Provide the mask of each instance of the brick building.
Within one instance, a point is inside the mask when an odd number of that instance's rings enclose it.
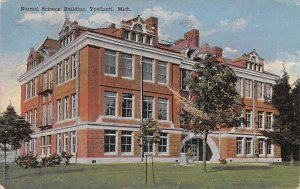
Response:
[[[279,147],[274,145],[259,132],[263,129],[272,129],[273,114],[277,111],[268,103],[272,93],[272,85],[279,76],[264,72],[264,60],[254,51],[233,60],[227,59],[222,56],[222,47],[210,47],[207,43],[199,47],[199,30],[192,30],[184,34],[184,38],[172,43],[161,42],[158,38],[158,19],[153,17],[144,20],[139,16],[130,20],[122,21],[117,28],[115,24],[102,28],[89,28],[78,25],[76,21],[72,22],[67,19],[61,29],[58,40],[48,38],[37,48],[30,51],[27,61],[27,72],[18,78],[21,85],[21,113],[32,126],[32,140],[24,145],[21,150],[22,154],[32,152],[40,158],[55,153],[66,151],[74,155],[73,161],[80,163],[120,162],[135,161],[140,161],[141,153],[138,134],[140,118],[155,118],[158,122],[158,126],[162,129],[161,142],[151,147],[156,161],[176,161],[182,152],[191,147],[195,153],[194,160],[201,160],[201,136],[185,132],[180,125],[180,105],[167,86],[171,86],[178,92],[183,92],[189,90],[183,79],[191,76],[192,68],[198,57],[203,57],[206,53],[214,54],[221,63],[229,64],[235,71],[239,79],[236,88],[243,98],[246,105],[242,116],[246,118],[246,123],[233,128],[223,129],[208,136],[208,143],[209,151],[207,159],[211,161],[217,161],[221,157],[231,161],[281,161]],[[141,86],[143,82],[143,101],[141,107]],[[144,69],[141,75],[141,63]]]

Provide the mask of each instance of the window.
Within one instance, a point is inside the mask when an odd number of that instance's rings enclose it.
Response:
[[[252,81],[251,80],[247,80],[246,78],[245,83],[246,81],[246,87],[245,91],[247,99],[248,98],[252,98]]]
[[[42,111],[42,126],[46,126],[47,121],[46,118],[47,111],[46,106],[46,104],[43,104]]]
[[[72,94],[71,97],[72,102],[71,100],[72,111],[71,109],[72,113],[72,118],[78,117],[77,116],[77,95],[76,94]]]
[[[64,133],[64,149],[63,147],[64,152],[67,152],[68,154],[69,150],[69,141],[68,136],[69,138],[68,133]]]
[[[246,155],[251,155],[252,153],[252,139],[250,138],[246,138]]]
[[[167,83],[167,66],[168,64],[164,62],[160,62],[159,60],[158,67],[158,82],[161,83]]]
[[[146,38],[146,44],[151,45],[152,43],[152,37],[148,36]]]
[[[187,84],[187,79],[190,79],[192,75],[192,71],[183,69],[181,69],[181,82],[180,80],[181,84],[181,89],[184,90],[189,90],[189,88]]]
[[[28,99],[29,97],[29,93],[28,95],[29,91],[28,92],[29,88],[28,89],[29,86],[27,82],[25,85],[25,99]]]
[[[262,99],[263,97],[263,83],[261,82],[257,82],[257,88],[258,86],[257,91],[257,98]]]
[[[137,33],[133,32],[131,34],[131,39],[132,41],[136,41],[136,34]]]
[[[143,80],[148,81],[154,81],[154,70],[153,61],[152,59],[143,57],[142,59],[143,69]]]
[[[109,50],[105,50],[105,74],[114,75],[116,76],[117,74],[117,52],[115,51]]]
[[[25,112],[24,118],[27,123],[28,120],[28,114],[29,113]]]
[[[133,95],[131,94],[123,94],[122,99],[122,117],[133,117]]]
[[[43,74],[43,90],[46,90],[48,88],[47,77],[48,79],[47,72]]]
[[[38,92],[38,78],[34,78],[34,95],[36,96]]]
[[[143,118],[151,118],[155,117],[153,115],[154,106],[153,108],[153,99],[155,98],[151,97],[143,97]]]
[[[256,56],[252,56],[251,58],[251,62],[256,62]]]
[[[69,79],[69,59],[65,59],[64,62],[65,67],[64,68],[64,81],[68,81]]]
[[[49,88],[51,88],[52,90],[53,86],[53,69],[52,69],[50,70],[49,71],[49,84],[48,82]]]
[[[57,121],[61,121],[62,118],[61,115],[62,117],[61,113],[62,111],[61,110],[62,108],[61,99],[58,99],[57,102]]]
[[[238,122],[237,120],[237,126],[235,126],[240,128],[243,127],[243,118],[242,113],[241,111],[239,115],[240,115]]]
[[[125,39],[129,39],[129,36],[130,32],[129,31],[125,31]]]
[[[159,98],[158,101],[158,119],[161,120],[168,120],[168,100],[166,99]]]
[[[45,154],[45,143],[46,141],[45,136],[42,136],[41,139],[41,155],[44,156]]]
[[[72,131],[71,134],[71,153],[74,154],[75,154],[77,150],[76,151],[77,142],[77,138],[76,131]]]
[[[33,80],[31,80],[30,83],[30,93],[29,97],[33,97]]]
[[[64,97],[64,119],[68,119],[69,117],[69,104],[68,100],[69,102],[69,97],[67,96],[68,97]]]
[[[29,113],[29,121],[28,122],[30,123],[30,127],[32,127],[32,110],[30,110]]]
[[[252,111],[250,110],[246,110],[246,128],[251,128],[252,126]]]
[[[77,53],[76,53],[72,55],[72,64],[71,62],[72,66],[72,78],[73,78],[77,77],[77,73],[78,61],[78,57]]]
[[[259,129],[263,129],[264,125],[264,122],[263,124],[264,121],[263,122],[264,119],[264,112],[260,111],[258,113],[258,127]]]
[[[138,32],[143,32],[143,26],[140,24],[136,24],[133,26],[133,30],[140,31]]]
[[[51,153],[51,135],[48,135],[47,138],[47,155],[50,155]]]
[[[62,138],[61,134],[57,134],[57,154],[61,154],[62,152]]]
[[[122,76],[128,78],[132,78],[133,72],[133,60],[132,55],[128,54],[122,53]]]
[[[153,143],[149,143],[151,142],[147,143],[144,145],[144,152],[146,153],[153,152]]]
[[[242,95],[242,85],[241,78],[237,78],[237,80],[235,86],[235,90],[241,97]]]
[[[34,109],[34,122],[33,127],[36,127],[38,120],[38,113],[37,109],[38,108]]]
[[[125,153],[132,152],[132,145],[133,147],[132,140],[132,131],[121,131],[121,152]]]
[[[266,96],[267,100],[272,100],[272,85],[267,83],[266,86]]]
[[[265,143],[263,139],[259,139],[259,146],[258,147],[259,155],[264,155],[265,153]]]
[[[53,103],[49,102],[48,107],[48,124],[51,125],[52,123],[52,104]]]
[[[36,156],[37,154],[37,140],[35,137],[33,140],[33,155]]]
[[[270,139],[268,139],[267,142],[267,155],[273,155],[273,149],[272,144]]]
[[[116,152],[116,143],[117,145],[116,140],[117,132],[113,130],[105,130],[104,133],[104,152]]]
[[[267,112],[267,129],[272,129],[272,123],[273,119],[272,121],[273,117],[273,114],[271,112]]]
[[[58,64],[57,77],[57,84],[61,84],[62,82],[62,64],[60,64],[62,63]]]
[[[116,116],[116,103],[117,93],[111,92],[105,92],[105,105],[104,109],[105,115],[110,116]]]
[[[243,138],[239,137],[236,139],[236,151],[237,155],[242,155],[243,153]]]
[[[143,43],[144,39],[144,35],[140,34],[138,34],[138,41],[139,43]]]
[[[161,133],[160,135],[160,139],[158,151],[161,153],[167,153],[168,151],[168,134],[166,133]]]

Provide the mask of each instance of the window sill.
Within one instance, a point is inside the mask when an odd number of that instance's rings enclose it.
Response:
[[[110,74],[104,73],[105,76],[114,77],[118,77],[118,75],[116,74]]]
[[[131,152],[124,152],[120,154],[123,156],[131,156],[135,155]]]
[[[143,82],[150,83],[154,84],[155,83],[154,80],[143,80]]]
[[[157,83],[160,85],[168,86],[169,85],[168,82],[164,83],[160,82]]]
[[[246,154],[246,157],[254,157],[254,155],[250,154]]]
[[[76,79],[78,77],[73,77],[75,78],[68,79],[68,80],[56,85],[56,87],[58,87],[63,86],[63,85],[68,83]]]
[[[66,123],[69,122],[74,121],[77,119],[75,118],[68,118],[70,119],[66,119],[59,121],[57,121],[56,124]]]
[[[267,157],[274,157],[274,154],[268,154]]]
[[[104,156],[116,156],[118,154],[115,152],[104,152]]]
[[[244,155],[242,154],[238,154],[235,156],[240,157],[244,157]]]
[[[122,79],[130,80],[134,80],[134,78],[132,77],[128,77],[122,76]]]
[[[171,155],[167,152],[158,152],[158,154],[156,155],[161,156],[167,156]]]
[[[34,99],[39,96],[37,95],[35,96],[34,96],[24,100],[24,102],[26,102]]]

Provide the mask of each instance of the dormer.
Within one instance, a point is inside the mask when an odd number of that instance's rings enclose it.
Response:
[[[44,60],[40,53],[33,48],[31,48],[29,54],[27,58],[27,71],[28,71],[32,69],[42,62]]]
[[[246,69],[254,70],[255,71],[263,72],[264,68],[264,59],[259,56],[258,54],[255,50],[255,48],[253,51],[246,55],[245,54],[246,60]]]
[[[145,21],[138,15],[139,16],[130,20],[124,21],[121,22],[121,27],[124,31],[123,38],[126,40],[133,41],[139,43],[150,45],[156,45],[158,40],[157,39],[158,29],[157,31],[158,23],[157,18],[151,17],[149,18]]]
[[[78,22],[74,21],[75,22],[70,21],[67,17],[60,32],[59,33],[59,48],[62,48],[66,46],[76,38],[76,32],[74,30],[78,24]]]

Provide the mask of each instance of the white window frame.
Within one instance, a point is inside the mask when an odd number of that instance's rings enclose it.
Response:
[[[160,142],[158,144],[158,152],[159,154],[163,154],[168,155],[169,153],[169,133],[163,132],[162,132],[160,136]],[[162,146],[166,147],[166,151],[164,152],[165,151],[160,151],[160,147]],[[162,139],[166,140],[166,144],[162,145],[161,144],[162,140],[163,141]],[[163,133],[163,135],[165,134],[166,136],[162,136]]]
[[[37,138],[33,138],[33,155],[36,156],[37,156]]]
[[[70,143],[71,147],[71,154],[74,154],[72,155],[76,154],[77,150],[77,135],[76,131],[72,131],[70,132],[71,134],[71,145]]]
[[[29,85],[27,82],[25,85],[25,100],[28,99],[29,99],[29,94],[27,93],[29,93],[28,89],[29,91]]]
[[[46,104],[43,104],[42,109],[42,126],[46,126],[47,122],[47,113]]]
[[[34,122],[33,127],[35,128],[37,126],[38,120],[38,112],[36,107],[34,110]]]
[[[107,129],[109,130],[104,130],[104,144],[103,142],[104,148],[103,148],[104,150],[104,155],[117,155],[118,153],[118,131],[116,130],[111,130]],[[105,137],[107,136],[109,137],[114,136],[115,138],[115,147],[114,151],[112,151],[106,152],[105,149],[105,143],[106,145],[105,141]],[[116,132],[114,134],[110,133],[105,133],[105,131],[112,131]],[[109,144],[110,146],[110,143]]]
[[[61,154],[63,150],[62,147],[62,135],[63,134],[59,133],[55,136],[57,137],[56,143],[57,141],[56,145],[58,146],[56,148],[57,154]]]
[[[168,85],[169,83],[169,63],[161,61],[158,61],[158,82],[159,84]],[[165,73],[166,81],[164,82],[160,81],[159,75],[160,77],[160,73],[159,71],[160,67],[165,67]]]
[[[246,129],[252,129],[253,127],[253,122],[252,120],[253,116],[252,118],[253,114],[252,110],[246,110],[246,115],[245,113],[246,117]],[[249,127],[247,123],[249,122],[248,121],[248,116],[250,112],[250,125]]]
[[[243,96],[242,83],[242,78],[238,77],[235,85],[236,85],[235,87],[235,91],[242,97]],[[237,87],[238,86],[240,87]]]
[[[143,81],[153,83],[155,82],[155,68],[154,59],[149,58],[145,57],[142,57],[143,70],[142,69],[143,73]],[[147,68],[144,66],[148,66],[146,65],[151,66],[152,71],[151,76],[151,81],[150,79],[146,79],[145,76],[145,74],[146,70],[144,73],[144,70]],[[148,61],[145,60],[150,60]]]
[[[30,95],[28,96],[33,97],[33,80],[30,80]]]
[[[46,136],[41,136],[41,156],[44,157],[45,156],[45,152],[46,140]]]
[[[264,98],[264,83],[259,81],[257,81],[257,97],[258,99],[263,100]],[[261,96],[259,96],[260,93],[258,92],[261,92]]]
[[[69,139],[68,132],[64,132],[66,133],[63,133],[63,151],[67,153],[69,153]]]
[[[169,100],[165,98],[158,98],[158,120],[163,121],[169,121]],[[166,119],[160,119],[159,117],[160,113],[160,109],[159,109],[162,104],[166,105]]]
[[[135,72],[134,67],[135,63],[134,65],[135,60],[135,56],[131,54],[123,53],[122,54],[122,78],[129,79],[134,79],[134,74]],[[124,62],[124,58],[126,60],[131,60],[131,74],[130,78],[129,76],[124,76],[124,64],[125,66]],[[131,59],[123,56],[123,55],[127,55],[131,56]],[[126,66],[125,69],[127,69]]]
[[[65,97],[64,98],[64,106],[63,119],[65,120],[69,118],[69,97],[67,96]]]
[[[104,115],[106,116],[113,117],[117,117],[118,115],[118,93],[116,92],[105,91],[104,94]],[[107,115],[106,112],[106,98],[111,99],[109,98],[114,98],[115,102],[115,108],[114,106],[115,110],[114,115],[109,115],[111,114]]]
[[[118,75],[118,54],[120,54],[116,51],[108,49],[105,49],[104,56],[104,75],[109,76],[117,77]],[[110,67],[109,69],[109,73],[106,73],[106,66],[110,66],[110,64],[106,62],[106,56],[111,56],[115,57],[115,72],[114,74],[110,73]],[[114,54],[110,52],[114,52],[116,54]]]
[[[77,94],[75,93],[71,95],[71,98],[72,102],[71,100],[72,111],[71,116],[72,118],[76,118],[77,116]]]
[[[134,95],[129,93],[122,93],[122,107],[121,112],[122,110],[121,115],[122,117],[127,118],[134,118],[134,109],[135,111],[134,106],[135,106],[134,99]],[[131,110],[132,114],[131,117],[125,116],[123,114],[123,108],[124,108],[123,105],[123,100],[131,100],[132,105],[130,106],[132,106]],[[132,95],[132,96],[131,98],[125,97],[123,96],[125,95]],[[125,109],[129,109],[130,108],[125,108]]]
[[[268,83],[265,84],[266,88],[266,97],[267,99],[265,100],[269,101],[272,100],[272,95],[273,91],[272,88],[272,84]]]
[[[122,130],[121,133],[121,151],[122,155],[133,155],[134,147],[134,139],[133,141],[134,137],[134,132],[132,131]],[[130,152],[126,152],[122,151],[122,146],[124,145],[128,146],[128,144],[123,144],[122,141],[122,137],[130,137],[131,142],[130,147],[131,152],[130,150]],[[123,134],[123,132],[130,132],[130,134]]]
[[[151,96],[144,96],[143,99],[143,104],[144,102],[149,103],[149,102],[152,103],[152,117],[144,117],[144,113],[143,115],[144,109],[142,109],[143,119],[145,119],[154,118],[155,116],[155,98]],[[144,106],[145,105],[141,106],[144,107]],[[147,110],[148,113],[148,110],[147,108]],[[148,107],[148,105],[146,106]],[[146,114],[149,115],[147,114],[149,113]]]
[[[32,110],[30,110],[29,113],[29,119],[28,123],[30,123],[30,127],[32,127],[33,123],[32,125]]]
[[[274,145],[273,145],[271,140],[269,138],[266,143],[267,147],[266,146],[267,150],[266,148],[267,153],[266,151],[268,157],[274,157]],[[271,153],[268,153],[268,150],[269,146],[270,148]],[[269,143],[270,145],[271,146],[268,145]]]
[[[49,102],[48,105],[48,124],[51,125],[52,123],[52,102]]]
[[[78,73],[78,54],[76,53],[75,52],[72,56],[72,64],[71,62],[72,66],[72,78],[73,78],[77,77]]]
[[[238,137],[236,139],[236,152],[237,156],[243,156],[244,154],[244,138]],[[238,153],[238,142],[241,142],[241,153]]]
[[[57,122],[61,121],[62,119],[62,106],[61,99],[58,99],[57,102]]]
[[[252,98],[253,90],[252,92],[253,85],[253,81],[248,79],[245,79],[245,97],[248,98]],[[250,93],[248,96],[248,90],[247,90],[249,87],[249,93]]]
[[[51,145],[52,141],[51,143],[52,137],[51,135],[47,135],[46,137],[47,143],[46,142],[47,154],[48,156],[51,155]],[[50,141],[49,139],[50,137]]]
[[[266,115],[266,120],[267,118],[266,124],[266,128],[272,130],[273,128],[273,113],[271,112],[267,112]]]
[[[186,81],[184,81],[187,77],[189,80],[192,76],[192,70],[182,69],[180,71],[180,89],[187,91],[189,91],[189,86],[183,83]],[[184,79],[183,77],[183,72],[187,72],[185,73],[186,75]],[[183,88],[183,85],[185,85],[185,88]]]
[[[257,125],[258,129],[263,130],[264,128],[264,112],[262,111],[258,111],[258,115],[257,120],[258,124]],[[261,121],[261,129],[260,127],[260,123]],[[261,116],[261,120],[260,121],[260,116]]]
[[[70,78],[69,62],[69,58],[68,58],[64,60],[64,82],[68,81]]]
[[[251,138],[246,138],[245,141],[245,152],[246,156],[252,156],[253,154],[253,139]],[[250,153],[247,153],[247,142],[250,141]]]
[[[57,66],[57,84],[59,85],[63,83],[62,72],[62,63],[59,63]]]
[[[37,96],[38,94],[38,78],[34,78],[34,95]]]
[[[265,143],[264,139],[259,139],[258,148],[258,154],[261,156],[265,156],[265,152],[266,154],[265,149]],[[262,150],[262,153],[259,151]]]

